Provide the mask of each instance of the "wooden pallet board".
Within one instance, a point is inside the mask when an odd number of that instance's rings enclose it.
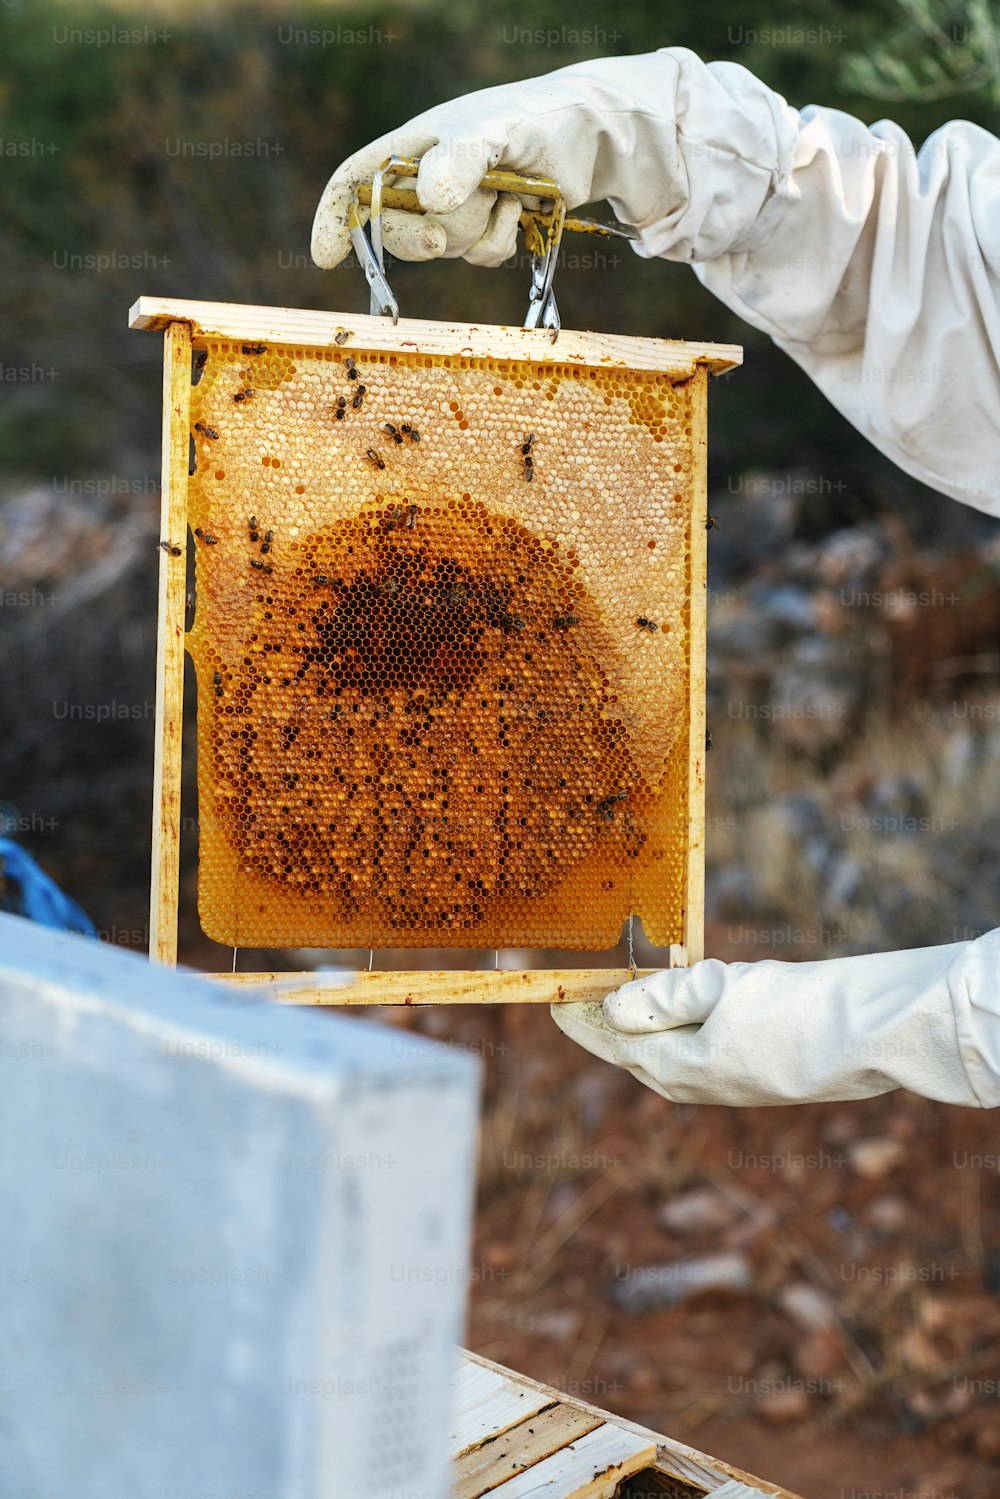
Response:
[[[487,1436],[456,1459],[452,1499],[476,1499],[495,1488],[498,1475],[508,1475],[504,1483],[537,1465],[602,1426],[598,1418],[558,1405],[551,1405],[525,1418],[502,1434]]]
[[[556,1495],[563,1499],[609,1499],[622,1478],[648,1465],[655,1458],[655,1441],[621,1429],[598,1415],[566,1404],[552,1392],[526,1384],[506,1370],[462,1358],[454,1381],[455,1407],[451,1436],[454,1459],[453,1499],[479,1499],[488,1493],[499,1499],[527,1499],[531,1496]]]
[[[528,1388],[508,1371],[471,1360],[462,1355],[453,1380],[454,1401],[452,1427],[450,1435],[451,1450],[458,1455],[470,1451],[487,1438],[491,1440],[553,1404],[550,1392]]]
[[[625,1485],[625,1494],[663,1495],[670,1499],[696,1499],[707,1493],[722,1499],[801,1499],[790,1491],[746,1473],[685,1444],[593,1406],[465,1350],[460,1350],[454,1381],[456,1405],[451,1440],[454,1463],[452,1499],[543,1499],[611,1499],[623,1482],[635,1474],[634,1486]]]
[[[609,1423],[603,1423],[488,1491],[497,1499],[612,1499],[621,1480],[649,1466],[656,1456],[656,1445]]]

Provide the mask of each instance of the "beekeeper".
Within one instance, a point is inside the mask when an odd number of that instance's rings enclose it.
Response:
[[[351,190],[393,153],[421,158],[416,187],[425,215],[385,211],[384,238],[389,252],[405,261],[460,256],[477,265],[499,266],[515,249],[520,201],[478,189],[484,173],[497,166],[556,178],[570,208],[606,198],[621,221],[637,228],[636,253],[690,263],[704,285],[800,364],[839,411],[907,473],[961,502],[1000,515],[1000,141],[972,123],[956,121],[935,132],[917,153],[901,129],[886,121],[869,128],[848,114],[815,105],[798,111],[738,64],[704,63],[688,49],[668,48],[643,55],[583,62],[528,81],[484,90],[433,108],[346,159],[328,183],[316,213],[311,250],[319,266],[335,267],[351,250],[346,221]],[[984,1107],[1000,1105],[1000,930],[970,941],[903,952],[799,963],[707,961],[622,986],[599,1004],[556,1005],[551,1012],[566,1034],[672,1100],[745,1106],[869,1097],[901,1087],[950,1103]]]

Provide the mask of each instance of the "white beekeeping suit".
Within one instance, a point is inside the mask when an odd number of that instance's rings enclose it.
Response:
[[[313,256],[321,266],[336,266],[351,249],[345,221],[351,189],[393,152],[422,158],[416,187],[426,215],[385,214],[385,244],[400,259],[462,256],[478,264],[498,265],[515,250],[519,200],[478,190],[481,177],[495,165],[554,177],[572,208],[606,198],[620,219],[639,230],[638,254],[688,262],[707,288],[799,362],[839,411],[905,471],[954,498],[1000,516],[1000,140],[972,124],[957,121],[935,132],[917,154],[901,129],[885,121],[870,128],[845,113],[818,106],[797,111],[738,64],[705,64],[687,49],[671,48],[643,55],[581,63],[529,81],[481,91],[429,110],[343,162],[323,193],[313,228]],[[737,1105],[859,1098],[904,1086],[933,1098],[975,1106],[1000,1104],[1000,931],[974,941],[914,951],[800,964],[707,962],[622,987],[600,1005],[554,1005],[552,1014],[568,1034],[672,1099]]]

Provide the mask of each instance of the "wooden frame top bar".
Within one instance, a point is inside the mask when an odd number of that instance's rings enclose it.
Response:
[[[740,346],[655,339],[562,329],[554,342],[549,331],[497,325],[466,325],[402,318],[395,327],[389,319],[362,314],[325,312],[317,310],[248,306],[216,302],[141,296],[130,310],[129,325],[132,329],[162,330],[179,321],[190,325],[192,339],[216,337],[318,347],[334,346],[339,334],[345,347],[472,358],[478,357],[580,364],[661,372],[675,379],[687,379],[701,365],[716,375],[741,365],[743,354]]]

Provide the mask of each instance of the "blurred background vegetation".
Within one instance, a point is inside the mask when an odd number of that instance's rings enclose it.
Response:
[[[159,416],[157,341],[125,332],[126,308],[139,293],[328,308],[365,309],[366,293],[357,267],[322,273],[307,255],[312,212],[327,177],[341,159],[375,135],[451,95],[552,70],[587,57],[677,45],[746,66],[795,104],[829,104],[873,121],[888,111],[879,100],[845,91],[864,60],[907,21],[893,0],[869,0],[862,6],[827,0],[721,0],[709,7],[665,7],[656,0],[567,4],[560,0],[428,0],[424,3],[295,6],[236,3],[146,9],[8,0],[0,7],[0,127],[4,140],[1,315],[6,363],[57,367],[56,381],[7,388],[0,418],[0,446],[7,481],[128,469],[156,472]],[[748,369],[717,399],[713,432],[718,471],[814,464],[850,482],[849,506],[865,508],[882,492],[908,496],[911,487],[840,419],[790,362],[713,299],[686,269],[611,248],[602,262],[561,272],[559,290],[565,324],[636,334],[744,342]],[[402,306],[416,316],[521,321],[527,279],[523,266],[490,271],[458,263],[395,270]],[[994,115],[989,86],[955,97],[893,105],[890,114],[919,141],[958,111],[986,125]],[[100,45],[58,39],[79,30],[118,26],[167,32],[166,40]],[[208,159],[179,152],[208,142],[263,142],[260,154]],[[298,37],[324,26],[361,39],[323,46]],[[552,29],[566,41],[540,46],[531,38]],[[11,154],[28,141],[42,143],[38,155]],[[106,270],[73,257],[103,257],[113,262]]]

